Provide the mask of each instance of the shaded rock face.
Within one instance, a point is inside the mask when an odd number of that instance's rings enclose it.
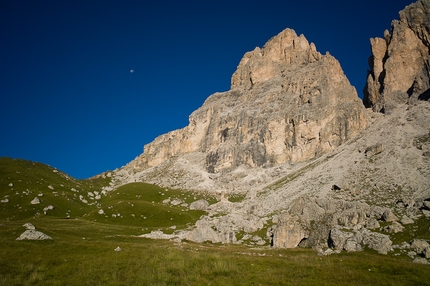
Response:
[[[313,43],[309,44],[303,35],[297,36],[293,30],[286,29],[266,43],[263,48],[257,48],[245,54],[231,80],[231,91],[212,94],[200,108],[190,115],[188,126],[160,136],[144,147],[144,152],[127,166],[136,171],[159,165],[171,157],[193,152],[205,153],[204,169],[209,173],[229,172],[242,164],[251,167],[262,167],[291,162],[305,161],[319,156],[332,150],[368,126],[369,122],[365,109],[358,97],[355,88],[350,85],[337,60],[330,55],[320,55]]]
[[[391,28],[391,33],[386,30],[384,34],[384,39],[380,38],[374,38],[370,39],[372,55],[369,60],[370,71],[368,71],[367,82],[364,91],[364,102],[367,107],[371,107],[374,111],[381,112],[389,112],[399,104],[417,100],[428,100],[430,96],[430,77],[429,72],[430,63],[429,58],[430,34],[430,2],[427,0],[421,0],[408,6],[399,13],[401,20],[393,20]]]

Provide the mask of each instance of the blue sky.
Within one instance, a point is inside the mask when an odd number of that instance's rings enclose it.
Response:
[[[2,0],[0,4],[0,95],[1,99],[0,126],[0,156],[24,159],[46,163],[78,178],[85,178],[123,166],[141,153],[144,145],[159,135],[188,125],[188,116],[201,105],[208,96],[215,92],[229,90],[231,77],[243,55],[257,46],[263,46],[265,42],[286,28],[291,28],[316,44],[317,50],[323,54],[328,51],[339,60],[347,76],[360,95],[364,86],[370,53],[369,37],[383,37],[384,30],[390,28],[391,21],[398,18],[398,12],[413,2],[397,0],[327,1],[280,1],[276,0],[256,1],[220,0],[194,1],[60,0]]]

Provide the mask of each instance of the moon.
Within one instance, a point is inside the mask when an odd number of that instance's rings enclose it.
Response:
[[[134,69],[132,69],[131,68],[130,73],[134,73]]]

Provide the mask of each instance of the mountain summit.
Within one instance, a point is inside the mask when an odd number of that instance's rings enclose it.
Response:
[[[292,29],[286,29],[266,43],[263,48],[256,48],[244,55],[232,77],[230,91],[217,93],[210,96],[201,107],[189,116],[189,126],[160,136],[144,147],[144,152],[122,170],[133,180],[149,181],[163,185],[208,190],[219,189],[206,178],[217,179],[219,175],[227,176],[239,168],[270,168],[281,164],[302,162],[318,157],[331,151],[349,139],[353,138],[369,125],[369,117],[354,87],[350,85],[338,61],[329,54],[323,55],[319,53],[313,43],[309,43],[303,35],[298,36]],[[170,170],[181,171],[183,180],[177,176],[165,176]]]

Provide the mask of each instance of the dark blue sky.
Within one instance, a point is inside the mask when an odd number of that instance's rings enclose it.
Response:
[[[78,178],[85,178],[123,166],[141,153],[144,145],[163,133],[186,126],[190,114],[200,106],[208,96],[215,92],[229,90],[230,79],[244,53],[260,46],[287,27],[305,35],[309,42],[314,42],[321,53],[328,51],[339,60],[346,74],[361,96],[365,82],[368,58],[370,54],[369,37],[382,37],[385,29],[389,29],[393,19],[398,19],[398,12],[412,2],[408,0],[316,1],[241,0],[173,1],[51,0],[1,0],[0,5],[0,94],[1,98],[0,127],[0,156],[26,159],[46,163]]]

